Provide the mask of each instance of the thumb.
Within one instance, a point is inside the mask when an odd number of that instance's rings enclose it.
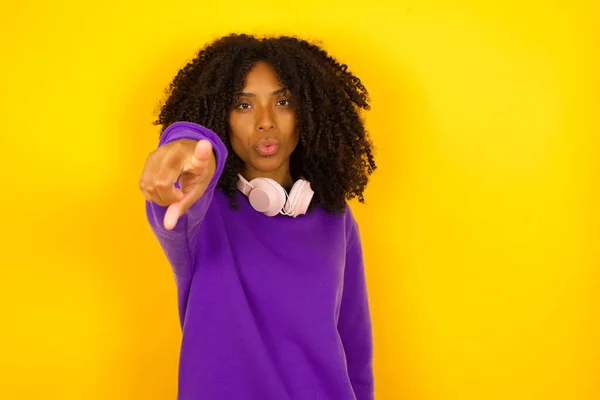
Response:
[[[187,164],[183,168],[183,172],[189,172],[195,175],[203,175],[206,171],[212,156],[212,144],[207,140],[199,140],[195,147],[194,153]]]
[[[188,162],[183,166],[180,178],[180,184],[184,174],[192,180],[181,186],[183,196],[178,201],[171,204],[166,211],[163,224],[167,230],[172,230],[176,225],[178,220],[187,210],[192,204],[202,196],[209,182],[208,176],[209,166],[213,156],[212,149],[212,144],[207,140],[199,140],[195,147],[194,153]]]

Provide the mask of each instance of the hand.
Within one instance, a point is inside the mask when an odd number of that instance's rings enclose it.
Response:
[[[203,195],[214,174],[216,164],[211,142],[204,140],[181,139],[165,144],[149,154],[145,163],[139,184],[141,190],[146,200],[168,208],[163,221],[164,227],[168,230],[172,230],[181,216]],[[175,181],[179,181],[180,190],[174,186]]]

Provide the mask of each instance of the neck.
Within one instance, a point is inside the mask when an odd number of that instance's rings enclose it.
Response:
[[[269,178],[275,180],[279,184],[284,187],[290,186],[294,183],[290,173],[289,166],[284,167],[274,170],[266,172],[259,171],[252,168],[245,167],[241,175],[248,181],[257,178]]]

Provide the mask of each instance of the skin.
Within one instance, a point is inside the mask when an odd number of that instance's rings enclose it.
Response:
[[[298,143],[298,132],[296,126],[296,118],[289,102],[289,95],[282,86],[273,67],[265,62],[257,62],[246,76],[243,90],[239,95],[229,116],[230,138],[233,150],[243,162],[242,175],[247,181],[259,177],[265,177],[273,179],[283,186],[290,186],[292,182],[289,165],[291,155]],[[211,143],[205,140],[197,141],[181,138],[158,148],[148,156],[138,185],[147,200],[168,208],[163,223],[165,228],[169,230],[174,228],[178,220],[204,193],[215,171],[216,163]],[[264,149],[266,144],[275,145],[275,151],[268,155],[261,154],[260,147]],[[181,189],[173,187],[178,179]]]
[[[293,183],[290,173],[290,156],[298,144],[299,136],[296,127],[296,117],[290,103],[291,99],[279,80],[275,71],[271,65],[265,62],[257,62],[246,76],[244,87],[229,116],[230,138],[233,149],[243,162],[245,167],[241,173],[248,181],[258,177],[264,177],[273,179],[283,186],[289,186]],[[256,148],[262,143],[272,143],[279,146],[273,155],[262,155]]]

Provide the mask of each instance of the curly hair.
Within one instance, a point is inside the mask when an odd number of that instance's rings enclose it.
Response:
[[[167,90],[167,98],[160,107],[160,114],[154,124],[162,126],[161,135],[168,126],[178,121],[186,121],[199,124],[215,132],[226,146],[229,155],[217,186],[230,198],[232,207],[236,208],[237,173],[241,171],[242,161],[234,152],[230,143],[228,117],[238,93],[242,91],[246,74],[257,61],[264,61],[272,65],[285,88],[289,90],[294,100],[299,142],[290,159],[290,172],[294,180],[302,177],[310,182],[315,193],[311,208],[317,204],[330,213],[343,213],[347,201],[356,198],[364,204],[363,194],[369,177],[376,168],[373,155],[373,146],[359,113],[361,109],[370,110],[367,90],[358,78],[349,71],[347,65],[340,63],[319,46],[297,38],[288,36],[258,38],[244,34],[230,34],[207,45],[177,73]]]

